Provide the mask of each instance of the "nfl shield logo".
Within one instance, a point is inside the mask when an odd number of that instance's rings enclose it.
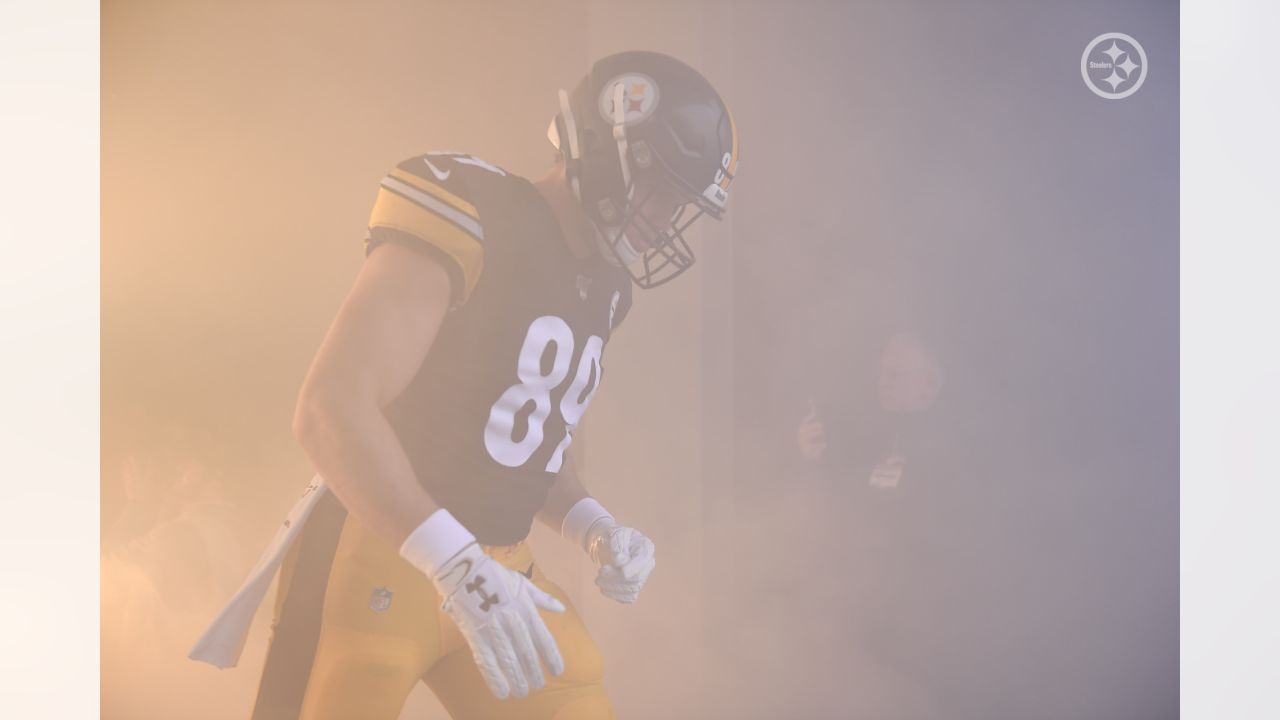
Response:
[[[369,603],[370,609],[377,613],[383,613],[390,609],[393,593],[391,589],[384,587],[380,587],[374,589],[370,597]]]

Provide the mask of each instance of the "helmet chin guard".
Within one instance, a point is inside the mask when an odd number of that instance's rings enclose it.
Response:
[[[677,60],[657,53],[633,51],[602,58],[572,92],[559,91],[560,110],[548,131],[548,137],[564,156],[567,180],[595,229],[597,243],[606,259],[627,269],[636,285],[647,289],[664,283],[686,271],[696,259],[683,234],[703,214],[720,219],[737,164],[737,134],[730,111],[703,76]],[[676,211],[667,223],[654,221],[655,209],[644,210],[658,198],[663,198],[662,214],[675,198]]]
[[[613,228],[601,228],[593,223],[593,227],[597,246],[602,255],[609,263],[618,267],[629,267],[642,260],[644,254],[636,249],[620,230]]]

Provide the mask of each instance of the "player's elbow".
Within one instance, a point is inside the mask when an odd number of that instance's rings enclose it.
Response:
[[[327,387],[323,384],[308,381],[300,392],[295,408],[292,424],[292,431],[295,439],[303,449],[309,451],[318,445],[333,442],[340,433],[344,422],[354,414],[354,404],[348,393],[343,393]]]
[[[320,433],[320,429],[324,424],[325,411],[315,397],[304,389],[299,395],[295,408],[292,423],[292,430],[294,438],[304,449],[313,443],[313,439]]]

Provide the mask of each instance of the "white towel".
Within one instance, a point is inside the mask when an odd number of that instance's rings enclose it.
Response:
[[[252,621],[285,555],[317,503],[327,490],[322,477],[317,474],[310,482],[243,583],[191,649],[188,658],[208,663],[220,668],[234,667],[243,651]]]

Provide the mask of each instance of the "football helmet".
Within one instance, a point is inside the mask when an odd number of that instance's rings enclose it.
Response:
[[[600,59],[571,92],[559,91],[560,109],[547,132],[550,140],[564,156],[568,181],[595,227],[604,257],[626,268],[639,288],[651,288],[673,279],[691,266],[696,259],[683,234],[703,214],[718,220],[722,216],[738,163],[738,135],[728,106],[703,76],[677,59],[649,51],[628,51]],[[669,219],[665,216],[666,206],[675,208]]]

